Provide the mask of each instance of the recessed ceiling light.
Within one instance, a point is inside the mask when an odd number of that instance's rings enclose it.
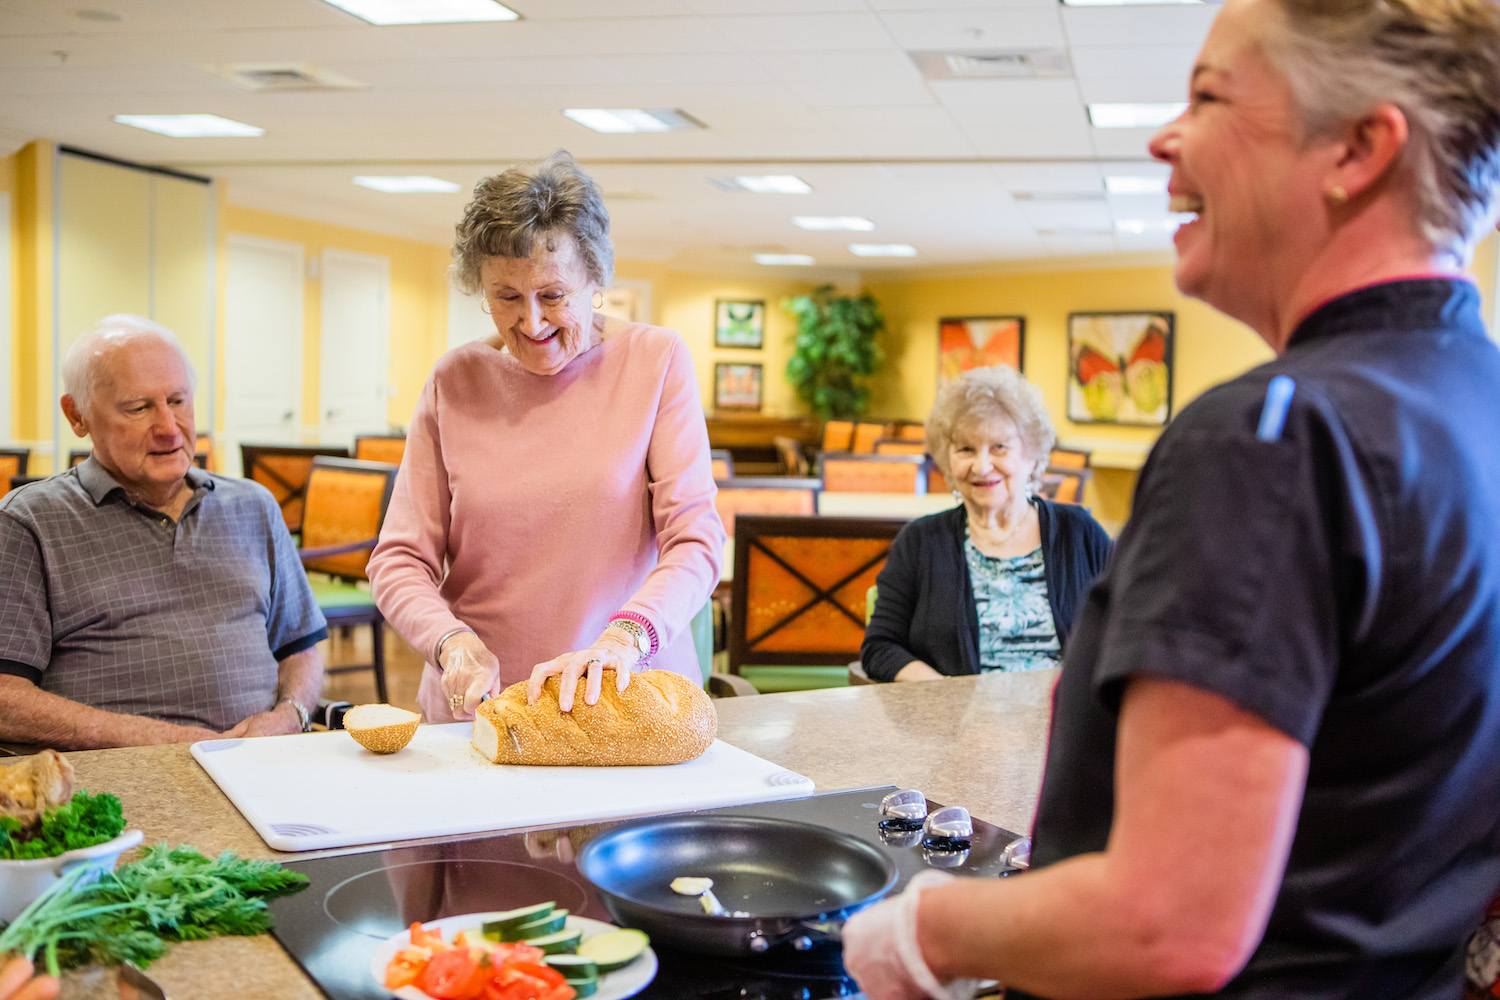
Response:
[[[459,184],[429,176],[395,176],[361,175],[353,178],[353,182],[357,185],[386,193],[451,193],[462,189]]]
[[[566,109],[562,112],[564,116],[597,132],[605,133],[665,132],[703,128],[703,124],[679,109],[626,109]]]
[[[1110,103],[1088,104],[1088,111],[1091,123],[1096,128],[1157,128],[1178,117],[1188,107],[1185,102],[1168,103]]]
[[[265,129],[210,114],[177,114],[173,115],[117,115],[112,119],[118,123],[173,137],[257,137],[264,134]]]
[[[755,262],[762,265],[783,266],[809,266],[814,264],[815,260],[812,256],[799,254],[755,254],[754,258]]]
[[[792,218],[793,224],[805,230],[816,231],[869,231],[875,229],[874,224],[871,220],[861,217],[831,217],[800,216]]]
[[[1105,176],[1105,188],[1110,194],[1123,195],[1152,194],[1161,194],[1166,192],[1168,180],[1165,176]]]
[[[519,16],[516,12],[492,0],[324,0],[374,25],[393,25],[517,20]]]
[[[891,257],[912,257],[917,255],[916,247],[906,244],[857,244],[849,244],[849,251],[857,256],[868,257],[886,256]]]
[[[763,175],[759,176],[734,176],[733,183],[742,189],[757,193],[803,194],[811,192],[812,188],[804,181],[793,175]]]

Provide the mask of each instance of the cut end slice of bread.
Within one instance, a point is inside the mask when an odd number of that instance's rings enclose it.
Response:
[[[351,709],[344,715],[344,728],[358,743],[375,753],[384,754],[394,753],[404,748],[414,736],[420,723],[420,715],[386,704],[364,704]]]

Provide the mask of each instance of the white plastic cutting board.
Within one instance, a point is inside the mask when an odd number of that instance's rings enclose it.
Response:
[[[497,766],[485,760],[470,746],[471,722],[420,726],[411,744],[396,754],[376,756],[341,731],[249,739],[208,740],[191,746],[193,756],[272,849],[300,851],[533,827],[544,827],[801,797],[814,792],[812,780],[717,740],[699,759],[678,765],[655,767],[539,767]]]

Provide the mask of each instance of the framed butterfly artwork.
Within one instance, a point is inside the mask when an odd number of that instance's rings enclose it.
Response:
[[[765,302],[756,300],[730,300],[718,299],[715,304],[715,346],[735,348],[762,348],[764,343]]]
[[[940,387],[964,371],[976,368],[1003,365],[1021,371],[1026,320],[1019,316],[974,316],[939,319],[939,353],[938,376]]]
[[[1170,418],[1171,406],[1174,314],[1169,312],[1078,312],[1068,315],[1069,364],[1067,386],[1067,418],[1074,423],[1101,423],[1146,426],[1164,426]]]

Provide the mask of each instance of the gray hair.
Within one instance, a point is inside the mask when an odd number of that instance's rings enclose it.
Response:
[[[1497,187],[1500,183],[1500,6],[1493,0],[1275,0],[1283,16],[1268,18],[1262,49],[1269,63],[1288,80],[1309,138],[1324,137],[1385,101],[1398,106],[1407,120],[1409,136],[1401,161],[1415,181],[1419,232],[1434,248],[1467,260],[1472,246],[1494,222]]]
[[[178,339],[171,331],[153,321],[137,315],[121,313],[105,317],[77,339],[67,352],[62,367],[64,392],[72,398],[80,413],[88,418],[93,397],[102,382],[99,362],[112,350],[138,338],[151,337],[163,341],[176,351],[188,372],[190,388],[195,387],[196,378],[193,367]]]
[[[602,290],[613,282],[614,252],[609,233],[610,222],[601,192],[592,179],[578,167],[570,153],[558,149],[532,173],[514,167],[479,181],[455,231],[450,274],[456,287],[470,295],[481,291],[480,270],[485,260],[492,257],[530,258],[539,238],[548,250],[556,250],[555,236],[566,235],[575,241],[589,277]]]
[[[949,454],[955,433],[996,417],[1002,417],[1012,422],[1034,463],[1028,479],[1029,492],[1035,493],[1040,486],[1056,436],[1038,389],[1013,368],[996,366],[972,369],[963,372],[940,388],[926,423],[926,437],[929,453],[946,477],[949,473]]]

